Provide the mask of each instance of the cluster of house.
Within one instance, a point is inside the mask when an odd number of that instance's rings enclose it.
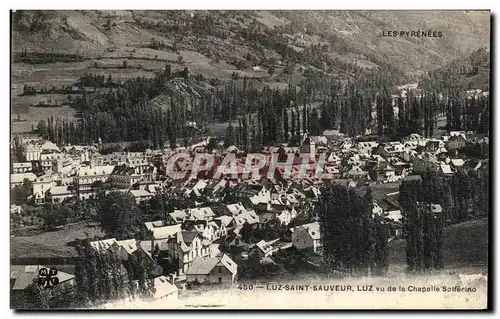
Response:
[[[117,152],[106,155],[99,154],[95,146],[65,146],[61,148],[49,141],[34,137],[25,137],[20,139],[26,161],[12,164],[11,187],[22,184],[26,179],[33,183],[32,196],[36,205],[48,200],[57,202],[72,197],[87,199],[93,197],[99,188],[106,184],[106,189],[118,189],[130,192],[138,202],[150,199],[158,191],[169,187],[177,192],[181,189],[187,196],[198,197],[208,192],[215,192],[230,188],[234,188],[245,182],[240,169],[237,174],[225,174],[214,179],[214,172],[207,171],[194,177],[188,173],[194,163],[184,160],[177,161],[172,169],[168,164],[169,160],[180,153],[195,154],[206,152],[207,140],[189,147],[160,150],[148,150],[144,152]],[[269,162],[256,173],[251,176],[252,181],[259,183],[266,179],[275,184],[281,180],[317,186],[328,180],[352,180],[357,183],[365,183],[369,181],[384,182],[395,182],[412,173],[419,174],[429,169],[442,174],[451,174],[467,163],[467,159],[457,156],[457,150],[464,147],[469,143],[480,145],[487,149],[489,144],[488,137],[479,138],[472,132],[453,131],[439,138],[424,138],[417,134],[412,134],[401,141],[380,143],[374,141],[356,142],[343,136],[338,131],[328,130],[321,136],[303,136],[301,147],[276,146],[263,149],[261,153],[267,156],[277,153],[287,157],[296,156],[291,168],[292,173],[286,176],[284,167],[277,167],[271,176],[268,171],[272,166]],[[211,150],[212,154],[223,156],[228,153],[234,153],[238,161],[238,166],[244,166],[246,154],[233,146],[223,150]],[[314,173],[321,154],[326,159],[323,169],[325,176],[321,178]],[[179,178],[172,178],[167,170],[178,169],[188,172]],[[302,166],[301,153],[312,154],[307,166]],[[299,172],[305,167],[305,175]]]
[[[286,175],[279,167],[269,176],[270,163],[260,167],[250,179],[244,179],[241,173],[223,175],[217,179],[207,171],[194,175],[189,172],[192,163],[179,161],[174,168],[188,171],[181,178],[172,178],[167,172],[169,159],[180,153],[194,154],[207,152],[208,140],[187,147],[139,152],[116,152],[106,155],[100,154],[96,146],[69,146],[59,147],[52,142],[35,137],[20,138],[26,162],[12,163],[11,186],[21,185],[27,178],[32,184],[32,197],[37,205],[46,201],[60,202],[68,198],[90,199],[99,189],[118,190],[130,193],[138,203],[148,200],[160,192],[191,200],[193,207],[166,213],[166,217],[161,220],[145,222],[140,239],[121,240],[109,239],[93,242],[92,246],[99,252],[108,249],[117,249],[125,265],[139,254],[147,265],[149,282],[157,288],[155,298],[176,297],[178,284],[232,284],[238,277],[238,264],[250,255],[259,257],[261,261],[270,261],[277,252],[293,248],[322,254],[321,231],[316,217],[309,214],[320,195],[322,184],[335,183],[350,187],[372,183],[391,183],[407,178],[411,179],[429,169],[439,174],[453,174],[466,165],[478,170],[482,163],[463,157],[456,151],[472,143],[488,147],[488,138],[479,138],[471,132],[452,132],[440,138],[425,138],[415,133],[397,142],[380,143],[373,141],[357,142],[333,130],[328,130],[321,136],[304,136],[300,147],[277,146],[264,148],[261,152],[266,155],[278,153],[280,158],[306,153],[311,155],[304,174],[293,174],[303,168],[302,161],[291,163],[292,174]],[[399,192],[393,192],[373,201],[373,214],[386,214],[393,220],[390,240],[401,235],[401,213],[398,200]],[[224,149],[219,145],[210,154],[221,155],[233,153],[240,164],[245,162],[246,153],[239,150],[234,146]],[[278,228],[286,229],[286,233],[269,240],[263,240],[250,235],[254,232]],[[324,170],[329,176],[323,178],[313,173],[321,155],[325,159]],[[432,210],[437,214],[442,212],[440,205],[433,205]],[[19,213],[21,206],[12,206],[11,213]]]
[[[20,185],[27,179],[32,185],[32,197],[35,205],[46,201],[59,202],[69,198],[90,199],[103,187],[108,191],[117,190],[130,193],[138,203],[148,200],[160,191],[201,202],[232,201],[256,210],[242,210],[242,215],[231,212],[236,223],[241,220],[251,223],[268,219],[275,219],[281,224],[287,225],[297,214],[296,208],[306,201],[313,201],[318,198],[323,183],[340,183],[351,187],[373,183],[387,183],[396,182],[412,174],[420,174],[429,169],[439,174],[450,175],[467,165],[477,170],[483,163],[465,158],[456,151],[471,144],[489,147],[488,137],[479,138],[473,132],[453,131],[439,138],[425,138],[417,134],[412,134],[399,141],[383,143],[372,141],[356,142],[335,130],[326,130],[322,136],[303,136],[301,147],[276,146],[264,148],[260,153],[268,157],[272,154],[279,154],[279,158],[295,157],[290,168],[292,173],[287,175],[282,167],[274,167],[268,162],[252,173],[250,179],[245,179],[239,167],[244,165],[247,154],[232,146],[224,150],[220,145],[209,153],[220,156],[231,153],[236,156],[238,168],[237,174],[224,174],[216,178],[214,172],[209,170],[195,174],[189,173],[194,164],[185,158],[176,162],[174,167],[169,167],[168,161],[180,154],[199,154],[207,151],[208,139],[188,147],[140,152],[116,152],[106,155],[100,154],[95,146],[58,146],[37,136],[21,137],[18,142],[24,151],[26,162],[12,163],[11,188]],[[377,204],[387,212],[396,212],[398,208],[394,201],[384,199]],[[324,177],[314,173],[320,157],[324,158]],[[172,178],[168,169],[186,171],[181,177]],[[307,165],[303,166],[303,159],[298,155],[309,154]],[[269,174],[270,169],[274,170],[273,174]],[[17,208],[11,211],[19,212]]]
[[[321,254],[321,239],[319,222],[312,222],[290,227],[287,231],[291,238],[286,241],[277,234],[275,239],[267,241],[263,240],[254,240],[247,233],[262,229],[272,229],[278,223],[285,228],[293,221],[307,196],[303,194],[298,201],[294,196],[290,196],[291,201],[284,196],[280,199],[263,186],[251,187],[247,190],[240,189],[240,193],[247,191],[248,206],[240,202],[232,204],[219,204],[217,208],[199,207],[175,210],[167,214],[165,219],[143,223],[140,239],[117,240],[113,238],[90,243],[98,253],[110,249],[117,249],[120,258],[125,262],[133,260],[135,255],[141,254],[144,268],[148,270],[148,279],[152,280],[165,275],[169,284],[179,286],[198,284],[223,285],[232,285],[238,277],[238,264],[235,260],[245,260],[250,253],[255,253],[259,260],[271,259],[276,252],[294,247],[300,250],[309,250]]]

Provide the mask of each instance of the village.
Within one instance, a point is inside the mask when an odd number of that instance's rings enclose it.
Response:
[[[249,154],[233,145],[224,149],[222,142],[213,144],[211,136],[191,146],[139,152],[123,151],[100,154],[101,144],[59,146],[38,136],[18,136],[12,143],[12,150],[21,150],[25,161],[11,163],[11,189],[29,186],[24,205],[11,205],[11,230],[37,226],[22,218],[24,207],[42,206],[46,203],[61,203],[75,201],[93,201],[100,195],[118,192],[132,196],[137,206],[146,203],[159,194],[166,194],[178,200],[193,203],[191,207],[164,212],[165,218],[143,222],[139,233],[130,238],[108,238],[92,241],[91,245],[97,253],[115,248],[124,264],[139,255],[145,260],[148,282],[155,288],[154,299],[178,299],[179,292],[202,286],[213,288],[231,286],[240,281],[271,277],[286,268],[316,267],[322,255],[321,226],[314,210],[323,185],[335,183],[348,187],[370,187],[373,191],[373,214],[385,215],[391,220],[390,241],[401,237],[401,212],[398,200],[398,191],[401,180],[415,178],[429,170],[440,175],[451,175],[465,167],[476,170],[482,167],[485,160],[460,152],[467,148],[477,150],[485,159],[489,148],[488,137],[479,137],[473,132],[451,131],[439,137],[425,138],[417,134],[411,134],[400,141],[381,143],[366,138],[362,141],[347,137],[336,130],[327,130],[320,136],[309,136],[305,131],[299,147],[283,145],[263,148],[259,154],[264,158],[277,158],[279,162],[289,161],[288,171],[267,161],[245,176],[243,166]],[[38,251],[28,260],[32,263],[15,262],[11,269],[11,288],[13,293],[22,293],[38,275],[40,268],[61,264],[61,258],[35,258]],[[199,154],[208,154],[219,161],[230,153],[236,158],[238,171],[226,173],[210,168],[194,172],[196,163],[188,158],[200,159]],[[58,270],[59,285],[75,286],[75,274]],[[442,213],[442,205],[432,204],[432,211],[437,214]],[[324,175],[314,173],[321,158]],[[300,264],[290,265],[290,259],[299,260]],[[171,170],[184,173],[171,175]]]

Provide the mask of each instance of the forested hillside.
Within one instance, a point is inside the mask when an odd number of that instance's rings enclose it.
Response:
[[[440,68],[430,71],[427,76],[422,78],[421,83],[421,87],[426,88],[432,87],[447,88],[478,89],[489,91],[490,79],[490,49],[483,47],[471,53],[470,55],[461,57]]]
[[[456,59],[484,46],[489,51],[489,16],[487,12],[458,12],[234,11],[17,11],[13,14],[14,90],[27,99],[40,94],[59,94],[65,97],[55,103],[43,101],[29,107],[68,107],[75,112],[73,118],[43,117],[32,128],[59,143],[84,143],[146,140],[156,147],[214,134],[210,127],[224,122],[227,143],[254,148],[275,143],[297,143],[304,132],[318,134],[325,129],[338,129],[343,133],[354,136],[372,132],[385,139],[395,139],[410,133],[432,136],[439,116],[447,116],[449,128],[488,131],[488,99],[480,96],[469,99],[461,88],[446,84],[456,82],[453,73],[457,65]],[[383,30],[440,30],[444,35],[438,38],[382,37]],[[420,80],[424,73],[428,83],[438,83],[417,94],[398,95],[397,85]],[[489,63],[480,49],[469,58],[460,58],[482,71]],[[477,105],[482,112],[471,112]]]

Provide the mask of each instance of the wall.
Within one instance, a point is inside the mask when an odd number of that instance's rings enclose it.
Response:
[[[313,245],[313,251],[316,253],[320,253],[322,252],[322,248],[323,246],[320,240],[319,239],[315,239],[317,240],[314,240]]]
[[[207,284],[213,283],[214,284],[219,284],[219,278],[221,278],[223,284],[233,284],[235,276],[228,269],[223,266],[217,266],[207,275],[187,275],[186,282],[195,282]],[[219,273],[219,268],[223,272]]]

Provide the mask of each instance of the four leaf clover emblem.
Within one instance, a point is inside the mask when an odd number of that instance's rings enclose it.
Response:
[[[59,282],[57,275],[58,272],[56,268],[49,268],[51,269],[44,268],[40,268],[39,273],[38,284],[43,288],[50,288],[58,284]]]

